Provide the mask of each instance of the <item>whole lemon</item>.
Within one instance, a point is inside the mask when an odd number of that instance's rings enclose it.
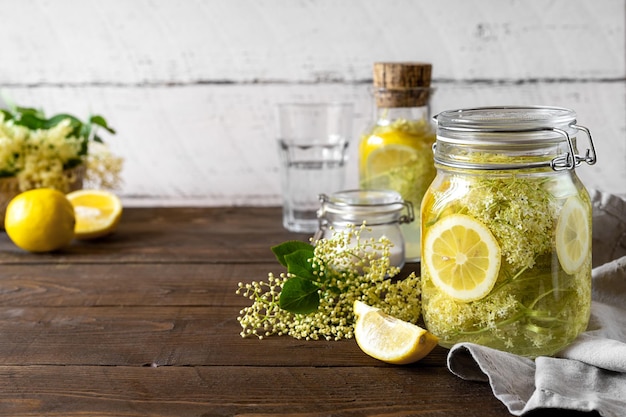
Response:
[[[75,216],[73,206],[62,192],[52,189],[41,188],[23,192],[12,199],[7,207],[5,219],[5,229],[11,240],[20,248],[32,252],[47,252],[56,250],[68,245],[74,236]]]

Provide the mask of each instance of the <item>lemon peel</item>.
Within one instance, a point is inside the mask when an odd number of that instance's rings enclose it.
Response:
[[[42,188],[27,191],[19,194],[11,200],[6,209],[5,222],[5,229],[10,239],[19,247],[24,250],[37,253],[54,251],[65,247],[72,241],[74,234],[75,217],[73,207],[63,193],[54,189]]]
[[[426,330],[414,324],[398,319],[360,301],[356,300],[353,307],[356,318],[354,329],[355,338],[358,345],[364,353],[374,358],[388,363],[401,365],[415,362],[420,360],[430,353],[438,343],[438,338]]]
[[[561,210],[556,229],[556,250],[558,259],[564,271],[569,274],[575,274],[582,266],[590,251],[591,239],[588,224],[588,214],[583,204],[579,198],[574,196],[568,199]]]

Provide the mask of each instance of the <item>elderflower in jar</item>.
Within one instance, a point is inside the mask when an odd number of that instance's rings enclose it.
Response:
[[[597,161],[589,130],[576,124],[576,114],[567,108],[535,107],[495,107],[447,111],[437,115],[437,138],[434,157],[438,174],[422,201],[422,299],[425,324],[440,340],[440,344],[449,347],[458,342],[472,342],[530,357],[555,354],[586,329],[590,313],[591,293],[591,207],[589,195],[574,171],[582,163],[593,164]],[[580,136],[589,140],[590,147],[583,156],[578,154],[577,140]]]
[[[399,193],[391,190],[347,190],[334,193],[329,196],[324,194],[320,195],[320,209],[318,210],[319,228],[314,240],[321,238],[330,238],[337,232],[343,231],[352,226],[366,225],[360,232],[360,237],[364,239],[371,239],[375,241],[382,239],[388,240],[390,245],[389,254],[390,263],[392,267],[402,268],[405,263],[405,244],[400,224],[409,224],[414,221],[414,215],[412,203],[403,201]]]

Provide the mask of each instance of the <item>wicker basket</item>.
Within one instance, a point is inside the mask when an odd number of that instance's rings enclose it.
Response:
[[[16,177],[5,177],[0,179],[0,229],[4,230],[4,220],[7,206],[12,199],[24,190],[20,190],[19,183]],[[86,169],[84,165],[81,165],[65,171],[65,175],[73,179],[69,186],[68,192],[77,190],[82,188],[83,185],[83,181]]]

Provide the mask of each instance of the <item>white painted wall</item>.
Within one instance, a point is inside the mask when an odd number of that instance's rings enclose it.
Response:
[[[127,205],[272,205],[281,203],[275,142],[273,104],[284,101],[316,101],[339,100],[355,102],[356,113],[354,142],[373,114],[369,96],[372,62],[419,60],[433,63],[435,94],[432,103],[432,113],[457,107],[510,104],[537,104],[570,107],[579,113],[579,122],[593,131],[600,162],[593,167],[583,166],[578,171],[587,187],[626,195],[626,0],[106,0],[0,0],[0,87],[20,104],[44,108],[49,113],[64,111],[86,116],[91,111],[104,114],[119,133],[107,139],[114,151],[125,158],[124,184],[119,193]],[[352,146],[348,184],[356,185],[356,146]]]

